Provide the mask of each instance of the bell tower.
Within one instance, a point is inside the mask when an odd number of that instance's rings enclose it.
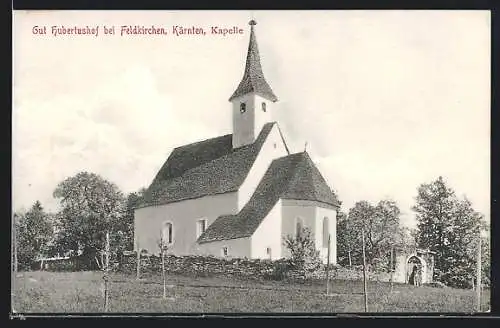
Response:
[[[267,123],[273,121],[271,113],[272,105],[278,100],[271,88],[266,81],[262,70],[255,32],[256,21],[252,19],[249,23],[251,29],[245,69],[242,79],[237,88],[229,99],[232,104],[233,138],[232,140],[233,148],[238,148],[253,143],[258,136],[263,126]]]

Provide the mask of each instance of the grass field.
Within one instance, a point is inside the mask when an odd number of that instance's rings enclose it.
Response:
[[[168,294],[166,299],[162,298],[163,288],[160,276],[150,276],[138,281],[132,275],[112,274],[110,285],[110,305],[109,312],[153,313],[220,312],[310,312],[319,313],[364,312],[363,281],[350,281],[332,280],[330,287],[330,296],[325,296],[325,284],[321,282],[308,283],[260,282],[219,277],[201,278],[193,278],[178,276],[168,276]],[[19,313],[68,312],[103,312],[102,272],[23,272],[13,278],[12,295],[12,305],[14,310]],[[474,312],[474,292],[470,290],[463,290],[448,288],[415,287],[395,283],[392,294],[388,283],[369,282],[368,287],[369,312]],[[489,290],[484,290],[482,298],[482,312],[490,309],[490,299]]]

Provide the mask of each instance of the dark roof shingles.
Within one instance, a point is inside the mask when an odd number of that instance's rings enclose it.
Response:
[[[307,153],[303,152],[282,157],[273,161],[254,193],[248,202],[238,214],[221,216],[213,223],[207,229],[199,238],[199,243],[240,238],[251,236],[279,199],[312,200],[334,206],[339,206],[338,200],[325,181]]]
[[[236,191],[243,182],[252,166],[263,144],[275,123],[266,123],[254,143],[233,150],[232,143],[232,135],[223,136],[176,148],[169,157],[146,192],[142,206],[159,205],[183,200]]]
[[[226,135],[206,140],[175,148],[170,155],[158,173],[153,182],[154,184],[164,180],[175,178],[180,176],[188,170],[225,155],[231,152],[232,148],[232,134]]]

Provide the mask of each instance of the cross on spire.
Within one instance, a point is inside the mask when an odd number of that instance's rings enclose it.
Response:
[[[253,92],[271,101],[275,102],[278,100],[268,83],[265,80],[261,65],[259,52],[255,34],[255,25],[258,23],[253,19],[249,20],[250,30],[250,36],[245,69],[243,77],[237,88],[229,100],[230,101],[240,96]]]

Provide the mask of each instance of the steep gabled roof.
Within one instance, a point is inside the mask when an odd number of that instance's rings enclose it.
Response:
[[[301,152],[276,159],[271,164],[249,201],[238,214],[219,216],[198,239],[199,243],[240,238],[251,236],[279,199],[311,200],[333,206],[340,206],[336,196],[330,189],[319,171],[306,152]]]
[[[267,137],[275,123],[266,123],[255,142],[252,144],[234,149],[232,145],[232,135],[227,135],[179,147],[174,149],[146,192],[143,203],[141,207],[164,204],[189,199],[235,191],[239,188],[248,174]]]
[[[152,184],[156,184],[161,181],[178,177],[183,175],[187,171],[206,163],[221,157],[230,153],[232,149],[232,134],[221,136],[175,148],[170,155],[154,179]]]
[[[318,169],[306,151],[301,153],[301,160],[295,169],[294,173],[291,177],[288,187],[281,198],[286,199],[309,200],[317,201],[335,206],[338,205],[338,201]]]
[[[251,25],[250,39],[248,49],[244,74],[240,83],[229,100],[230,101],[237,97],[253,92],[271,101],[275,102],[278,100],[271,88],[264,77],[260,61],[260,57],[254,29],[256,23],[253,19],[249,24]]]

